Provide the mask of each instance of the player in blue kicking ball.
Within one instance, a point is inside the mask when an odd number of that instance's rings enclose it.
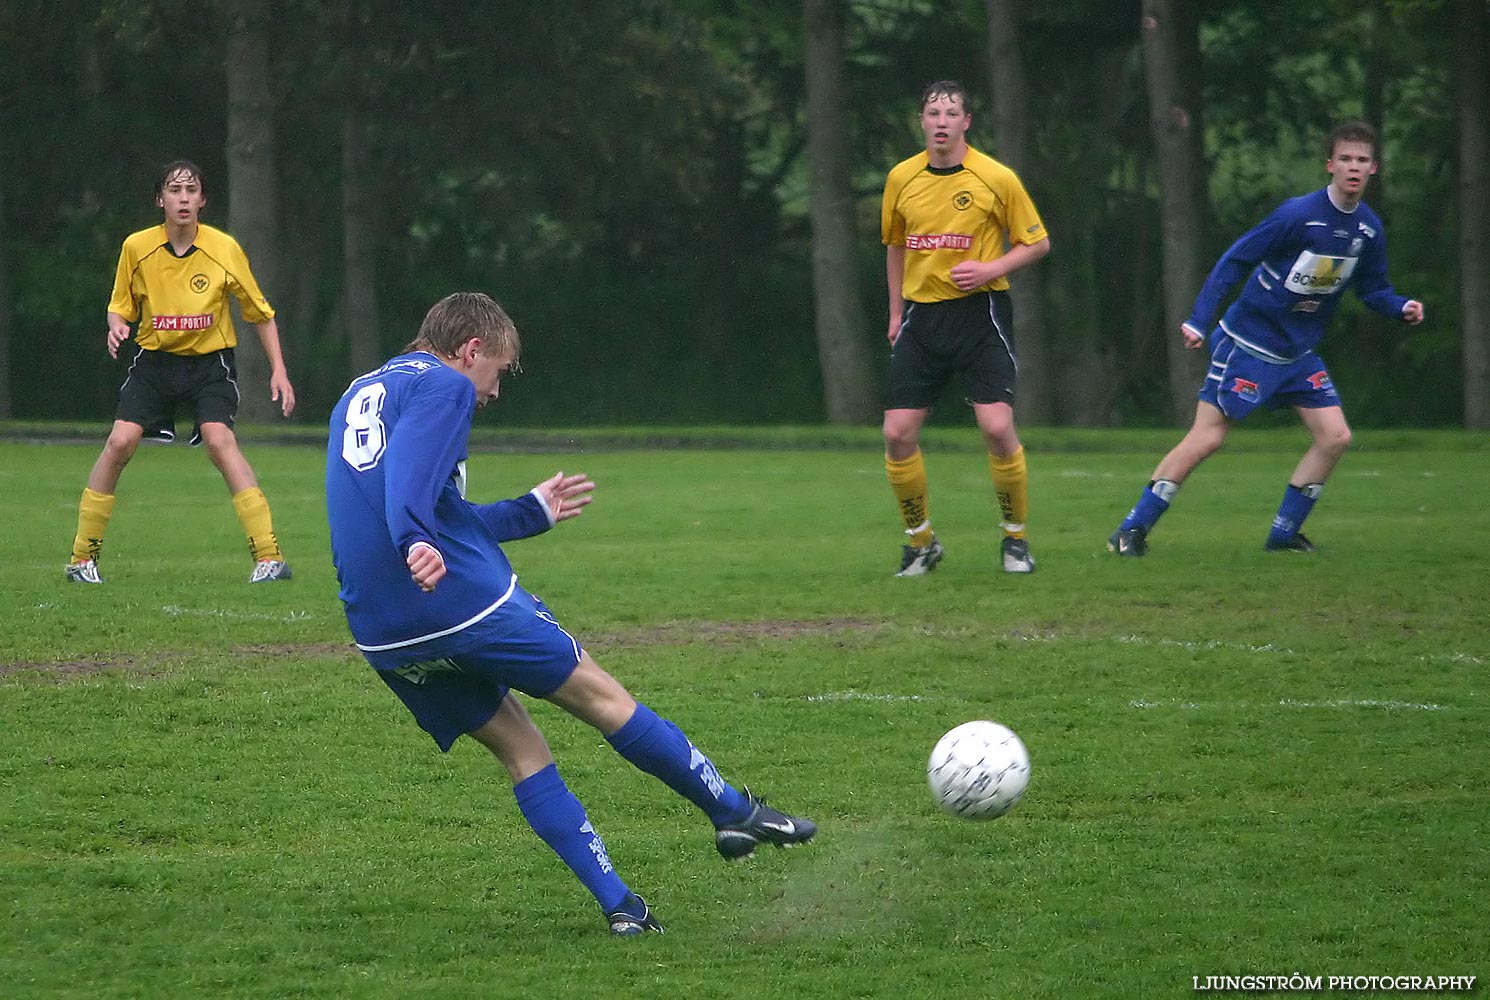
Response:
[[[381,367],[352,381],[331,415],[326,474],[326,494],[333,558],[351,634],[371,666],[445,752],[464,733],[488,748],[507,769],[523,817],[596,898],[613,934],[626,935],[663,930],[645,902],[622,881],[584,809],[559,775],[547,742],[511,689],[549,700],[599,730],[619,754],[699,807],[714,825],[716,850],[728,860],[744,859],[761,843],[789,847],[812,840],[816,824],[772,809],[745,789],[734,788],[677,727],[637,701],[564,630],[544,604],[521,587],[500,543],[538,534],[583,512],[595,485],[584,476],[557,473],[520,498],[479,505],[466,500],[467,443],[474,411],[497,397],[501,378],[517,366],[520,346],[516,327],[497,303],[480,293],[456,293],[430,309],[413,344]]]
[[[1299,531],[1352,437],[1330,375],[1315,350],[1347,286],[1372,310],[1417,326],[1425,317],[1422,303],[1397,294],[1388,281],[1385,239],[1380,219],[1362,199],[1370,178],[1378,169],[1376,132],[1364,122],[1348,122],[1333,128],[1326,141],[1328,187],[1287,201],[1230,247],[1211,271],[1181,332],[1189,349],[1208,342],[1204,332],[1232,289],[1245,278],[1245,285],[1209,337],[1212,355],[1192,426],[1181,442],[1161,460],[1133,508],[1109,538],[1108,549],[1123,556],[1144,556],[1149,534],[1191,472],[1222,446],[1232,426],[1261,405],[1293,407],[1314,439],[1293,473],[1264,545],[1267,550],[1308,552],[1315,548]]]

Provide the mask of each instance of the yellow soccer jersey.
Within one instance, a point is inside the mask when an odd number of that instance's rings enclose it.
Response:
[[[228,294],[238,299],[244,320],[258,325],[276,315],[254,279],[245,253],[234,238],[216,228],[199,223],[194,245],[185,257],[174,256],[164,224],[132,234],[123,243],[108,311],[139,324],[134,337],[142,348],[184,355],[201,355],[236,346],[237,336],[228,308]]]
[[[902,295],[906,300],[925,303],[948,300],[987,290],[1006,290],[1010,283],[1003,277],[970,292],[961,291],[950,279],[951,268],[964,259],[989,261],[1002,257],[1008,244],[1036,244],[1048,236],[1036,209],[1016,174],[1006,166],[970,147],[959,168],[932,168],[926,151],[897,164],[888,174],[882,201],[882,242],[887,245],[903,245],[906,250]]]

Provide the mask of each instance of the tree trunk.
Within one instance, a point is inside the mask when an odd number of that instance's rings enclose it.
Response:
[[[0,183],[0,419],[10,419],[13,415],[13,391],[11,381],[10,350],[13,314],[9,273],[9,229],[6,222],[4,194],[5,185]]]
[[[1166,356],[1168,360],[1171,419],[1178,424],[1187,424],[1193,415],[1195,394],[1204,362],[1203,352],[1186,351],[1180,331],[1205,276],[1203,256],[1206,194],[1206,179],[1200,111],[1201,81],[1197,11],[1184,0],[1143,0],[1140,27],[1152,133],[1160,172],[1160,208]]]
[[[372,370],[383,360],[375,268],[375,211],[368,172],[368,150],[360,109],[349,109],[343,127],[343,289],[345,304],[344,319],[351,371],[358,374]]]
[[[344,49],[348,70],[342,152],[343,174],[343,319],[351,370],[354,375],[372,370],[383,360],[376,280],[376,212],[369,169],[369,151],[365,131],[366,81],[362,70],[365,48],[359,4],[354,0],[343,0]]]
[[[987,55],[991,92],[991,118],[996,146],[993,155],[1017,172],[1028,188],[1034,172],[1034,157],[1029,136],[1030,113],[1028,91],[1019,33],[1020,0],[985,0],[987,27]],[[1020,422],[1049,425],[1054,418],[1052,373],[1046,339],[1043,269],[1038,265],[1021,270],[1010,278],[1017,356],[1019,360],[1017,407]]]
[[[1385,0],[1373,0],[1367,13],[1368,25],[1363,53],[1364,73],[1362,100],[1363,120],[1373,126],[1380,136],[1385,134],[1387,106],[1385,88],[1395,75],[1391,64],[1392,48],[1398,41]],[[1391,180],[1389,168],[1381,171],[1370,180],[1371,206],[1390,230],[1391,199],[1388,195]],[[1379,160],[1381,151],[1376,151]]]
[[[245,249],[258,283],[272,305],[280,288],[277,248],[278,216],[273,100],[271,90],[268,0],[225,0],[224,11],[228,25],[226,72],[228,114],[226,151],[230,211],[227,228]],[[279,413],[269,394],[268,365],[254,327],[239,320],[237,361],[241,394],[239,416],[246,421],[269,421]],[[282,339],[289,335],[282,314],[277,317]]]
[[[862,424],[874,421],[880,412],[872,390],[859,277],[854,202],[850,182],[852,167],[845,130],[837,127],[809,128],[810,200],[816,337],[828,419],[834,424]],[[841,0],[804,0],[806,105],[808,121],[823,123],[842,121],[848,109],[843,92]]]
[[[1490,118],[1490,60],[1485,51],[1490,42],[1490,7],[1482,0],[1456,0],[1456,66],[1459,130],[1459,258],[1464,391],[1464,421],[1466,428],[1480,430],[1490,428],[1490,137],[1487,133],[1487,122]]]

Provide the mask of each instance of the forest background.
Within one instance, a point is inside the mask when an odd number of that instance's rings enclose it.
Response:
[[[347,381],[408,342],[431,302],[454,289],[484,289],[509,308],[525,337],[524,376],[504,386],[503,423],[525,425],[876,423],[888,349],[879,199],[886,169],[922,148],[916,99],[930,80],[957,78],[974,92],[972,143],[1020,171],[1052,235],[1052,256],[1015,278],[1022,421],[1052,426],[1156,426],[1187,420],[1205,358],[1179,350],[1178,325],[1216,256],[1285,198],[1324,186],[1322,135],[1338,119],[1364,117],[1382,130],[1382,168],[1366,198],[1386,221],[1393,284],[1427,305],[1428,322],[1412,329],[1346,303],[1322,349],[1357,426],[1490,426],[1490,5],[1483,0],[1329,0],[1311,5],[1257,0],[849,0],[619,0],[613,3],[400,4],[385,0],[48,0],[12,0],[0,7],[0,418],[108,420],[123,371],[104,351],[105,308],[122,237],[160,221],[151,188],[162,163],[194,158],[208,174],[207,221],[238,236],[277,311],[302,424],[322,421]],[[271,419],[263,357],[250,328],[240,335],[245,421]]]

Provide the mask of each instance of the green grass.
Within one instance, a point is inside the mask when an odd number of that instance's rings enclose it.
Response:
[[[1238,434],[1186,487],[1153,538],[1149,557],[1119,561],[1102,550],[1170,433],[1029,433],[1033,544],[1040,570],[1028,579],[995,571],[996,521],[985,463],[971,434],[941,429],[928,447],[933,513],[949,557],[931,578],[895,580],[899,535],[874,433],[724,429],[673,432],[679,440],[749,447],[653,450],[646,429],[605,437],[601,451],[475,455],[469,466],[474,497],[516,495],[556,468],[590,472],[600,484],[595,504],[581,520],[509,548],[525,585],[542,596],[598,659],[660,713],[675,719],[721,768],[789,809],[817,818],[818,842],[727,867],[714,855],[706,822],[552,706],[530,704],[624,876],[650,898],[669,933],[613,941],[588,896],[525,827],[499,766],[469,740],[442,757],[349,647],[330,565],[320,490],[321,451],[311,446],[248,445],[297,577],[287,585],[248,586],[251,565],[220,479],[201,455],[184,447],[149,448],[125,473],[98,587],[66,586],[61,577],[79,492],[101,439],[86,444],[0,442],[0,994],[8,997],[1167,996],[1191,995],[1191,976],[1302,973],[1308,975],[1486,974],[1484,900],[1490,891],[1490,705],[1486,705],[1489,441],[1483,435],[1362,432],[1309,524],[1317,555],[1263,554],[1260,543],[1303,441],[1297,429]],[[1024,801],[1007,818],[971,824],[941,815],[930,802],[923,763],[945,729],[973,717],[1013,726],[1031,749],[1034,776]],[[484,427],[480,439],[494,448],[522,445]],[[597,441],[568,431],[566,448]]]

